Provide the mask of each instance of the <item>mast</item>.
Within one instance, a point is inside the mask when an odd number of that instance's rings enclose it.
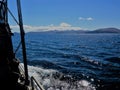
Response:
[[[0,25],[1,23],[0,30],[3,35],[4,33],[3,37],[4,35],[4,43],[6,40],[7,45],[6,47],[7,51],[6,54],[7,52],[7,56],[5,56],[9,59],[10,63],[12,61],[14,57],[13,48],[11,37],[12,35],[8,22],[8,15],[7,4],[7,0],[3,0],[1,1],[0,2]],[[6,37],[8,39],[5,40]],[[5,46],[5,45],[4,44],[4,46]]]
[[[28,75],[27,61],[26,52],[25,38],[25,34],[23,26],[22,14],[21,9],[21,5],[20,0],[17,0],[17,6],[18,12],[19,24],[21,37],[22,47],[22,51],[24,64],[25,76],[25,84],[28,85],[29,84]]]
[[[6,24],[8,22],[8,18],[7,7],[6,9],[7,5],[7,0],[3,0],[1,1],[0,2],[0,10],[1,8],[0,13],[1,14],[0,16],[1,18],[0,19],[4,22],[1,22]]]

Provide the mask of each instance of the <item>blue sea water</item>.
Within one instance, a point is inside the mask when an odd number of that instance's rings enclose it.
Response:
[[[33,76],[37,74],[37,76],[46,89],[47,90],[120,90],[120,34],[73,34],[47,33],[27,33],[26,36],[26,44],[27,54],[28,64],[30,68],[30,72]],[[14,50],[15,50],[20,41],[18,34],[13,35]],[[17,53],[16,55],[22,60],[21,48]]]

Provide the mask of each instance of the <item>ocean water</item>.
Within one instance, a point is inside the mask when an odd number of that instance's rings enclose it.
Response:
[[[40,83],[44,86],[45,90],[120,90],[120,34],[70,34],[50,33],[27,33],[26,36],[26,43],[27,55],[29,74],[30,76],[34,76],[38,81]],[[13,35],[14,51],[17,47],[20,41],[18,34]],[[16,54],[18,58],[22,61],[22,58],[21,49],[18,50]]]

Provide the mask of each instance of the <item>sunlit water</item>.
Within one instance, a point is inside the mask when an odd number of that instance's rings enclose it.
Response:
[[[29,71],[29,75],[31,75],[35,77],[42,84],[46,90],[120,90],[120,35],[118,34],[76,34],[72,35],[68,34],[64,34],[36,33],[27,33],[26,36],[27,55],[28,61],[29,67],[28,65]],[[19,42],[18,36],[16,33],[13,37],[14,47],[15,50]],[[21,49],[17,52],[17,56],[21,59]]]

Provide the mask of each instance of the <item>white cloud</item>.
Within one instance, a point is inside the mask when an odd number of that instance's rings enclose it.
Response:
[[[78,20],[90,21],[94,20],[93,19],[92,17],[83,18],[85,17],[79,17]]]
[[[89,18],[85,18],[89,21],[93,20],[93,18],[91,17],[87,17]]]
[[[63,22],[61,23],[59,24],[61,25],[56,26],[53,24],[51,24],[47,26],[36,26],[24,25],[24,29],[26,33],[27,32],[34,31],[32,32],[39,31],[47,31],[56,30],[60,31],[71,30],[79,30],[83,29],[79,27],[75,27],[67,23]],[[13,31],[16,32],[18,32],[16,31],[20,28],[17,26],[11,25],[13,26],[10,26]]]
[[[77,18],[80,20],[85,20],[85,18],[81,17]]]
[[[67,23],[64,23],[64,22],[59,25],[62,27],[71,27],[71,25]]]

